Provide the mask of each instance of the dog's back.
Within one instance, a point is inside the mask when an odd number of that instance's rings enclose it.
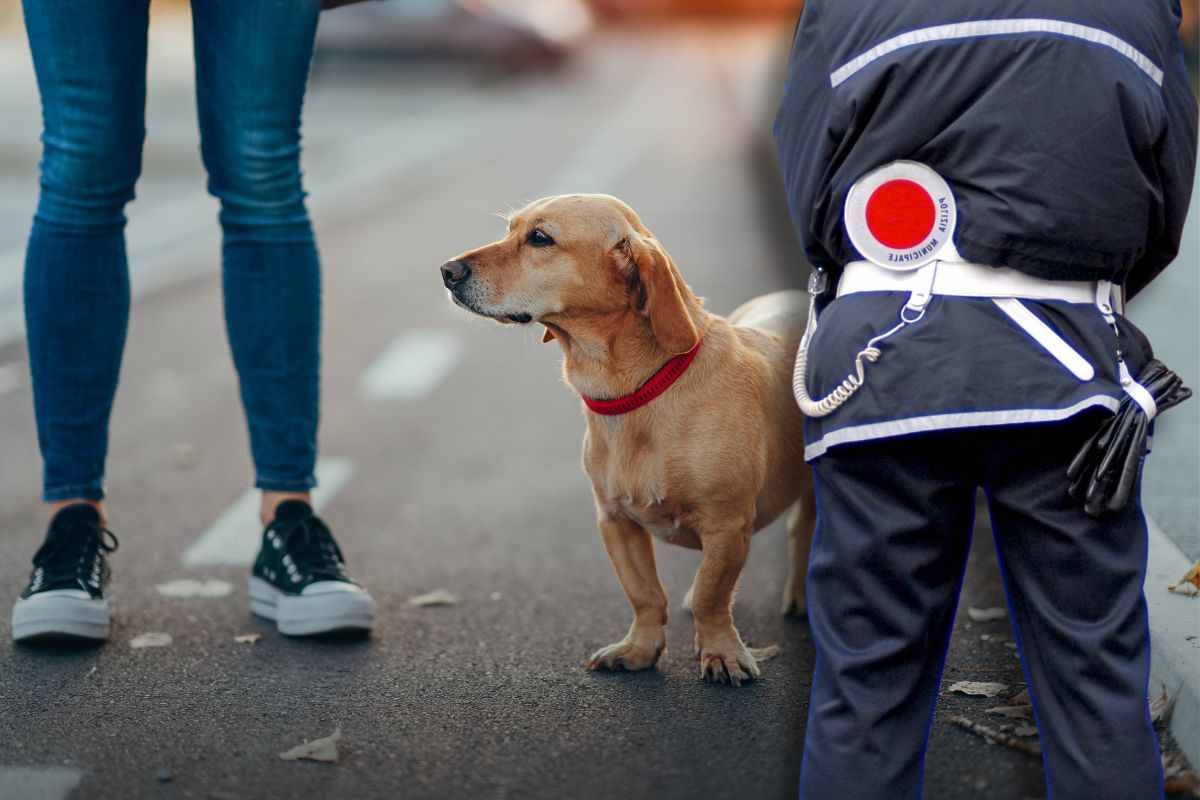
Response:
[[[738,307],[728,318],[729,322],[735,325],[755,328],[780,337],[794,354],[795,349],[792,345],[797,345],[807,323],[809,300],[807,293],[796,290],[783,290],[755,297]]]

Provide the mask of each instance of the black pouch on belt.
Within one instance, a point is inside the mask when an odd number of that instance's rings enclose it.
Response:
[[[1093,517],[1120,510],[1127,506],[1147,451],[1147,442],[1151,421],[1143,407],[1128,392],[1122,399],[1118,410],[1087,442],[1069,466],[1070,496],[1083,503],[1085,512]],[[1136,379],[1153,400],[1159,414],[1190,398],[1193,392],[1183,385],[1183,380],[1160,361],[1155,359],[1148,362]]]

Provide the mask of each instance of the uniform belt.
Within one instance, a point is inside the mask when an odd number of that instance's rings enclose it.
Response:
[[[808,324],[798,350],[793,379],[794,394],[805,416],[819,418],[829,415],[850,399],[864,383],[866,364],[876,362],[882,355],[880,343],[923,318],[933,295],[987,298],[1080,381],[1091,381],[1096,374],[1093,365],[1053,328],[1025,305],[1024,300],[1054,300],[1094,305],[1107,323],[1116,329],[1116,314],[1120,312],[1120,290],[1109,280],[1069,282],[1038,279],[1008,268],[997,268],[963,261],[949,242],[946,260],[936,260],[907,271],[891,270],[866,261],[851,262],[845,266],[838,286],[837,297],[863,292],[905,292],[909,296],[900,311],[898,324],[870,339],[855,357],[854,371],[822,399],[814,399],[808,393],[806,375],[808,348],[817,327],[816,300],[820,287],[820,273],[814,272],[810,279],[811,301]],[[1139,397],[1122,374],[1122,385],[1141,403]]]
[[[1012,298],[1036,300],[1057,300],[1075,303],[1096,303],[1098,282],[1044,280],[1027,275],[1011,268],[995,267],[963,261],[938,261],[915,270],[899,271],[888,269],[867,261],[856,261],[846,264],[837,288],[837,296],[863,292],[889,291],[980,298]]]
[[[1111,281],[1054,281],[1036,278],[1009,268],[992,267],[965,261],[952,250],[948,260],[936,260],[912,270],[902,271],[888,269],[871,262],[859,261],[846,264],[836,293],[840,297],[851,293],[881,291],[907,292],[909,296],[900,316],[902,323],[911,325],[922,317],[931,298],[936,295],[981,298],[989,299],[1080,381],[1091,381],[1095,374],[1094,366],[1057,332],[1021,301],[1026,300],[1056,300],[1082,304],[1093,304],[1110,324],[1115,324],[1114,313],[1119,310],[1119,293]]]

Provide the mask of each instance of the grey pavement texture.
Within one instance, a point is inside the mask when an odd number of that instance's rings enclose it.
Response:
[[[216,238],[211,214],[175,248],[134,250],[172,275],[136,303],[113,424],[109,475],[112,523],[122,545],[113,559],[117,621],[108,646],[78,649],[14,647],[0,615],[0,798],[6,767],[39,770],[60,783],[82,774],[77,797],[758,798],[794,797],[813,656],[806,625],[777,615],[787,546],[780,525],[758,535],[739,596],[735,619],[750,643],[782,645],[760,681],[737,690],[699,683],[690,651],[690,619],[676,611],[669,627],[669,651],[658,672],[608,675],[583,671],[581,660],[624,633],[630,614],[594,529],[590,492],[580,467],[580,402],[561,384],[558,349],[540,344],[538,334],[469,319],[445,301],[436,268],[446,257],[501,234],[493,213],[556,190],[609,191],[629,200],[672,253],[689,282],[718,311],[727,312],[752,295],[800,284],[798,256],[753,162],[760,150],[761,100],[747,87],[786,29],[683,26],[603,34],[563,75],[485,82],[454,75],[317,75],[308,113],[308,172],[325,270],[324,453],[354,463],[356,477],[326,509],[354,570],[380,601],[379,627],[369,640],[288,641],[249,616],[242,568],[183,568],[180,556],[251,482],[246,439],[221,321]],[[0,604],[5,613],[22,586],[46,519],[37,502],[38,464],[23,346],[16,340],[0,348],[10,383],[0,390]],[[991,744],[949,723],[956,714],[997,726],[982,710],[1000,702],[945,694],[933,726],[928,758],[927,797],[1020,799],[1043,797],[1041,763],[1028,755]],[[361,376],[391,342],[406,332],[433,330],[461,339],[464,357],[432,393],[409,400],[369,400],[360,389]],[[1016,694],[1023,681],[1006,620],[977,623],[960,613],[944,680],[1004,681]],[[990,537],[981,522],[960,607],[1003,606]],[[341,764],[282,762],[277,753],[340,727],[344,734]],[[179,577],[233,581],[233,595],[207,600],[162,598],[154,586]],[[675,605],[682,598],[698,560],[692,552],[659,547],[660,570]],[[417,609],[407,598],[439,587],[462,596],[458,606]],[[132,207],[133,226],[176,201],[166,189]],[[170,647],[133,651],[129,640],[146,630],[171,633]],[[251,646],[233,638],[252,631],[264,637]]]
[[[1130,304],[1128,314],[1149,336],[1157,356],[1183,377],[1189,386],[1200,389],[1200,179],[1199,175],[1179,255],[1173,265]],[[1148,512],[1192,561],[1200,560],[1200,401],[1193,400],[1172,410],[1156,422],[1153,456],[1147,461],[1145,475],[1145,504]]]
[[[1170,729],[1180,748],[1193,763],[1200,763],[1200,611],[1198,598],[1184,592],[1164,590],[1178,582],[1187,571],[1190,562],[1167,535],[1151,520],[1146,583],[1146,594],[1151,623],[1151,635],[1153,656],[1151,685],[1166,690],[1172,699],[1173,710],[1169,721]]]

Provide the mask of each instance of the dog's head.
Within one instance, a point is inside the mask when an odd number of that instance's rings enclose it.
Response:
[[[660,348],[674,354],[690,351],[699,339],[688,307],[695,302],[669,256],[628,205],[607,195],[568,195],[539,199],[511,216],[505,238],[462,254],[440,267],[444,283],[456,304],[476,314],[509,323],[546,323],[548,341],[554,329],[568,330],[578,321],[609,319],[629,313],[643,316]]]

